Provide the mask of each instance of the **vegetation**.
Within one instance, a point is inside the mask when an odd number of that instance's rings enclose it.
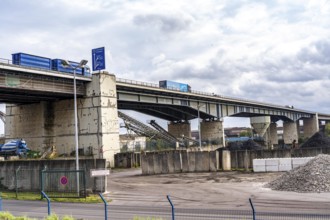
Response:
[[[325,126],[325,135],[328,137],[330,137],[330,123],[327,123]]]
[[[132,219],[135,220],[162,220],[162,218],[154,217],[142,217],[136,216]]]
[[[0,220],[34,220],[33,218],[29,218],[24,216],[22,217],[16,217],[11,214],[12,213],[6,212],[1,212],[0,210]],[[61,218],[56,215],[57,214],[52,214],[52,215],[45,217],[44,220],[74,220],[76,219],[70,216],[65,216]]]
[[[2,192],[1,196],[3,200],[4,199],[24,200],[30,200],[34,201],[37,200],[41,200],[41,196],[40,193],[23,192],[19,192],[17,199],[16,197],[16,193],[14,192]],[[51,201],[58,202],[62,202],[81,203],[102,203],[102,199],[97,195],[90,195],[85,198],[50,198]],[[111,200],[107,201],[110,202]]]

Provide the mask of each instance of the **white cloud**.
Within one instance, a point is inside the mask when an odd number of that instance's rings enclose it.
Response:
[[[309,0],[297,0],[287,1],[281,0],[259,1],[248,0],[242,1],[231,0],[179,1],[170,0],[162,3],[156,0],[127,1],[85,0],[66,1],[62,0],[47,1],[37,0],[26,1],[14,0],[4,0],[0,9],[0,18],[2,25],[0,36],[0,57],[10,59],[11,54],[17,52],[25,52],[53,58],[63,58],[73,60],[90,59],[92,48],[105,46],[107,53],[107,70],[117,75],[117,77],[156,83],[160,80],[167,79],[191,84],[193,90],[199,90],[284,105],[288,104],[312,111],[330,112],[330,105],[324,100],[330,100],[330,95],[327,89],[330,83],[329,65],[330,43],[330,2],[326,0],[317,1]]]

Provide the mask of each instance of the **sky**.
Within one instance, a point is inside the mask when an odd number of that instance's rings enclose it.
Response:
[[[161,1],[155,0],[56,0],[49,1],[38,0],[2,0],[0,10],[1,31],[0,36],[0,59],[11,59],[11,53],[23,52],[51,58],[58,58],[76,61],[88,59],[91,66],[91,49],[105,46],[106,52],[106,70],[120,78],[135,80],[157,84],[159,80],[170,80],[188,84],[194,90],[282,105],[289,105],[301,109],[325,113],[330,113],[330,23],[330,0],[239,0],[174,0]],[[0,123],[0,135],[3,128]]]

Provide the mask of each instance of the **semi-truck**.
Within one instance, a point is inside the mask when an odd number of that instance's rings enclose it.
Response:
[[[178,83],[180,82],[175,82],[167,80],[162,80],[160,81],[159,82],[159,87],[168,89],[177,90],[183,92],[191,92],[191,88],[188,84]]]
[[[14,139],[16,140],[11,140],[1,145],[0,143],[0,156],[7,158],[9,156],[19,156],[20,158],[25,157],[26,157],[27,152],[31,149],[28,148],[26,143],[25,140],[21,139]]]

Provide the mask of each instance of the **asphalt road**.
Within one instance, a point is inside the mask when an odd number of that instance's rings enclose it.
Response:
[[[149,176],[142,176],[139,169],[113,171],[108,178],[108,194],[104,195],[113,200],[108,207],[108,219],[132,219],[137,216],[157,216],[163,219],[171,219],[171,205],[165,196],[169,195],[175,207],[176,219],[250,219],[252,211],[249,199],[250,197],[259,216],[265,215],[262,219],[304,219],[301,215],[306,216],[310,215],[328,214],[328,218],[323,219],[330,219],[330,193],[302,193],[274,191],[263,187],[264,184],[280,175],[279,173],[258,174],[252,173],[227,172],[205,173],[172,174]],[[104,204],[51,203],[51,211],[59,216],[70,215],[78,219],[104,219]],[[28,201],[2,200],[3,211],[9,211],[17,216],[27,216],[37,218],[41,218],[47,215],[47,201]],[[291,217],[276,217],[280,213]],[[307,219],[321,219],[312,217]],[[295,213],[292,216],[286,213]]]

